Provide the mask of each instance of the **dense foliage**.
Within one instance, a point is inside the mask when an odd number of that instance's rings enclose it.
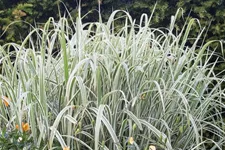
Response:
[[[127,12],[115,11],[108,18],[107,23],[97,22],[82,23],[79,12],[75,23],[63,17],[56,21],[51,17],[43,27],[38,27],[31,31],[22,44],[7,43],[0,47],[0,55],[2,66],[2,72],[0,76],[0,127],[3,143],[7,132],[9,141],[4,146],[29,147],[31,142],[39,149],[60,149],[67,150],[71,149],[81,150],[85,149],[94,150],[102,149],[107,150],[147,150],[151,148],[159,150],[189,150],[224,149],[225,137],[225,125],[221,111],[225,106],[222,101],[225,95],[225,90],[220,88],[223,81],[214,70],[216,63],[209,60],[215,55],[210,45],[219,41],[211,41],[199,44],[202,36],[201,32],[195,36],[195,41],[191,43],[189,38],[192,26],[198,20],[192,19],[183,26],[181,31],[175,33],[175,21],[179,13],[174,16],[169,28],[154,28],[150,27],[152,17],[143,14],[139,22],[135,21]],[[23,141],[22,133],[26,133],[27,140]],[[114,24],[119,21],[121,25],[114,28]],[[116,13],[124,16],[118,20]],[[11,56],[16,56],[15,60],[11,60]],[[55,49],[59,50],[54,53]]]
[[[208,40],[215,39],[224,39],[225,34],[225,23],[223,18],[225,13],[225,4],[223,0],[208,0],[204,1],[198,0],[189,0],[185,1],[181,0],[158,0],[156,10],[154,13],[153,24],[156,26],[168,26],[170,21],[170,16],[174,14],[179,7],[184,8],[186,18],[188,14],[192,17],[198,18],[200,21],[202,26],[206,26],[206,27],[210,24],[208,35],[211,38],[207,38]],[[41,2],[36,0],[26,0],[14,1],[2,0],[0,3],[0,14],[1,32],[5,29],[7,25],[13,21],[17,20],[21,20],[26,21],[32,24],[35,22],[45,22],[49,17],[53,17],[57,19],[59,15],[59,10],[57,4],[60,3],[61,9],[61,14],[65,9],[61,2],[65,4],[69,11],[72,12],[74,19],[76,16],[77,6],[77,2],[68,0],[57,1],[53,0],[42,0]],[[100,1],[101,7],[101,12],[105,21],[112,11],[117,9],[128,10],[132,17],[138,19],[142,13],[150,14],[156,2],[155,0],[137,0],[139,1],[131,0],[86,0],[82,2],[82,6],[83,14],[87,13],[91,13],[86,18],[87,21],[92,21],[98,19],[94,10],[98,10],[98,4]],[[8,33],[9,34],[5,37],[10,36],[6,39],[10,40],[12,36]],[[23,25],[21,23],[19,27],[23,29]],[[16,30],[10,31],[15,32]]]
[[[37,0],[21,0],[17,1],[13,0],[10,1],[6,0],[2,0],[0,3],[0,34],[2,35],[0,40],[0,44],[8,42],[12,42],[21,43],[25,36],[29,32],[30,26],[28,23],[35,25],[42,26],[41,22],[42,23],[46,21],[49,17],[53,17],[56,19],[65,12],[65,6],[66,6],[71,15],[74,19],[74,21],[77,16],[77,9],[78,3],[76,1],[66,0],[59,1],[51,0],[42,0],[41,2]],[[202,28],[206,27],[205,31],[206,37],[203,36],[202,41],[206,39],[211,40],[215,39],[220,40],[225,39],[225,23],[224,19],[225,9],[225,4],[224,0],[207,0],[203,1],[199,0],[189,0],[185,1],[181,0],[158,0],[156,9],[151,26],[154,27],[163,27],[168,26],[171,18],[170,16],[174,14],[179,7],[183,8],[184,12],[183,20],[181,15],[175,26],[178,31],[180,30],[188,16],[196,18],[200,20]],[[82,14],[90,13],[85,17],[84,17],[83,21],[94,21],[98,20],[98,10],[99,2],[101,5],[101,10],[103,21],[107,20],[112,10],[121,9],[128,10],[131,16],[139,20],[142,13],[150,14],[153,8],[156,1],[154,0],[86,0],[82,2]],[[219,72],[224,69],[225,69],[225,65],[221,59],[216,68],[217,72]],[[193,38],[199,31],[197,24],[196,23],[196,28],[193,28],[191,34]],[[217,48],[217,51],[220,55],[225,52],[221,48]],[[213,45],[213,47],[221,47],[218,43]],[[12,26],[8,26],[12,21],[16,21]],[[216,61],[216,58],[214,58],[210,61]],[[8,27],[8,29],[4,34],[4,32]],[[66,5],[64,6],[61,2],[62,2]],[[21,21],[26,21],[26,23]]]

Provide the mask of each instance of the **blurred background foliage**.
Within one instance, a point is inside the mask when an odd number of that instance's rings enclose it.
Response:
[[[138,22],[142,13],[150,15],[156,2],[157,1],[157,5],[151,25],[153,27],[169,27],[171,16],[175,14],[178,8],[182,8],[184,13],[176,22],[176,29],[178,33],[184,24],[185,20],[192,18],[196,18],[200,20],[201,26],[206,28],[205,33],[204,32],[206,41],[211,40],[222,40],[224,43],[225,35],[225,0],[185,0],[187,1],[182,0],[81,0],[82,11],[82,15],[89,14],[84,17],[83,21],[98,21],[98,7],[100,2],[101,8],[101,12],[103,21],[106,21],[113,10],[120,9],[128,11]],[[62,1],[54,0],[0,0],[0,45],[11,42],[21,43],[27,34],[31,29],[31,25],[40,27],[49,17],[53,17],[57,20],[59,16],[65,13],[65,6],[71,14],[75,21],[77,14],[78,0],[60,0]],[[225,70],[225,64],[222,58],[214,71],[219,72]],[[217,51],[220,56],[223,56],[224,52],[223,47],[221,50],[219,43],[213,45],[213,49],[217,47]],[[190,37],[196,37],[196,36],[200,30],[197,26],[193,29]],[[214,57],[212,61],[217,60]],[[224,73],[220,74],[224,76]],[[204,41],[204,37],[202,41]]]

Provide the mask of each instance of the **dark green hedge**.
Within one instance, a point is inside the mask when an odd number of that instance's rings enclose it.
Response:
[[[157,0],[157,4],[156,10],[154,13],[153,23],[152,21],[153,26],[168,26],[170,21],[170,16],[174,14],[179,7],[183,8],[186,16],[190,13],[190,16],[197,18],[201,21],[202,26],[207,26],[211,24],[209,28],[208,37],[207,39],[224,39],[225,35],[225,23],[224,19],[225,15],[225,0],[185,0],[187,1],[179,0]],[[45,22],[48,17],[53,17],[57,19],[59,13],[57,4],[59,4],[57,0],[4,0],[0,0],[0,30],[1,34],[6,27],[6,26],[13,21],[23,20],[28,22],[34,24],[34,22]],[[108,17],[112,10],[121,9],[129,11],[132,16],[138,20],[138,19],[142,13],[150,14],[156,2],[156,0],[86,0],[82,2],[82,13],[84,14],[88,12],[91,13],[84,19],[87,21],[95,21],[99,19],[96,17],[98,6],[98,1],[101,1],[101,11],[103,15],[103,19],[107,20]],[[12,30],[8,31],[5,35],[1,40],[1,45],[3,42],[3,38],[5,44],[5,37],[9,41],[15,41],[20,40],[13,33],[25,29],[27,26],[22,23],[18,23],[14,25],[17,27],[11,27]],[[62,0],[65,4],[74,17],[76,16],[77,6],[77,2],[74,0]],[[62,14],[65,10],[60,3],[61,9],[60,8]],[[178,24],[182,22],[178,22]]]

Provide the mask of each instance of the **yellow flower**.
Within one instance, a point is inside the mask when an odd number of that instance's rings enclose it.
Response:
[[[7,103],[11,100],[7,97],[6,96],[2,96],[3,101],[6,107],[10,106],[9,105],[9,103]]]
[[[128,141],[131,145],[135,142],[134,141],[133,137],[130,137]]]
[[[149,148],[149,150],[156,150],[156,147],[152,145],[150,145]]]
[[[19,125],[17,123],[15,127],[18,131],[19,128]]]
[[[30,130],[29,125],[30,124],[22,122],[22,130],[25,132],[29,130]],[[17,123],[15,127],[17,129],[19,129],[19,125]]]
[[[25,132],[29,130],[30,128],[29,129],[29,124],[27,123],[23,123],[22,121],[22,128],[24,132],[25,130]]]
[[[66,147],[63,148],[63,150],[70,150],[70,148],[66,146]]]

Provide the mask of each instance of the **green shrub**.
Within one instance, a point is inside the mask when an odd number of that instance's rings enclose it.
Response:
[[[15,129],[14,129],[11,131],[5,128],[3,128],[0,136],[0,149],[3,150],[14,150],[26,148],[29,149],[35,149],[34,143],[31,136],[30,138],[30,136],[29,132],[20,132],[19,130]]]

